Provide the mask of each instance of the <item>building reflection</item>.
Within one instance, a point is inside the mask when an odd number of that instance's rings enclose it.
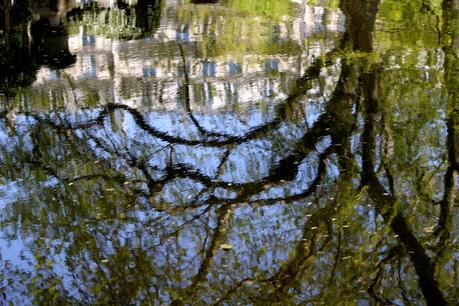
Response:
[[[99,103],[121,102],[134,107],[140,107],[143,95],[150,96],[151,106],[172,110],[182,103],[176,103],[176,94],[183,85],[184,67],[187,67],[192,107],[203,110],[224,108],[235,103],[245,106],[267,99],[278,100],[286,97],[291,81],[298,77],[315,57],[333,48],[344,27],[344,18],[338,10],[325,9],[292,2],[295,16],[284,16],[274,23],[258,18],[239,18],[235,32],[229,33],[228,28],[218,16],[228,10],[216,5],[210,14],[205,6],[177,5],[176,0],[168,0],[163,3],[157,30],[149,36],[133,41],[123,41],[112,34],[132,25],[127,17],[109,29],[104,23],[91,26],[95,22],[90,19],[79,23],[69,36],[68,43],[71,52],[77,56],[76,63],[70,67],[59,70],[57,79],[52,67],[46,66],[39,70],[33,90],[52,91],[54,87],[65,86],[65,78],[70,77],[77,87],[84,86],[90,81],[95,89],[97,83],[110,84],[112,94],[99,92]],[[186,15],[192,10],[203,13],[205,18],[214,18],[216,23],[213,30],[203,27],[201,20]],[[67,109],[77,106],[78,95],[66,95],[64,104]],[[108,20],[119,17],[116,10],[102,12],[98,19]],[[213,52],[212,46],[229,40],[228,48]],[[249,33],[258,30],[264,34],[255,43]],[[100,6],[115,7],[117,3],[99,1]],[[141,83],[141,86],[130,87],[125,84]],[[183,48],[184,57],[181,56],[177,46]],[[153,7],[143,1],[136,4]],[[105,84],[97,91],[106,90]],[[105,27],[107,31],[100,31]]]

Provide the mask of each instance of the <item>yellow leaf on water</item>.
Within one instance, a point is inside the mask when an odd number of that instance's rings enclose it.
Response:
[[[233,246],[232,248],[232,245],[228,244],[223,244],[219,246],[221,247],[220,248],[223,250],[232,250]]]

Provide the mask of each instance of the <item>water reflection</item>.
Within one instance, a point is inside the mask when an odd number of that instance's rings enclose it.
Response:
[[[3,299],[14,304],[146,304],[150,305],[231,304],[407,304],[447,305],[457,302],[457,173],[456,132],[458,7],[454,1],[414,1],[404,5],[396,1],[321,1],[312,6],[301,1],[174,1],[138,1],[40,1],[32,5],[25,1],[6,2],[2,9],[1,62],[0,169],[0,291]],[[425,32],[403,26],[412,18],[424,22]]]

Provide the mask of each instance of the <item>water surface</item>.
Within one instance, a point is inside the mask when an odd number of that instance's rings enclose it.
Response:
[[[211,305],[456,305],[459,301],[458,205],[457,196],[459,105],[459,2],[455,0],[366,0],[265,0],[227,0],[49,1],[3,0],[0,10],[0,299],[9,304]]]

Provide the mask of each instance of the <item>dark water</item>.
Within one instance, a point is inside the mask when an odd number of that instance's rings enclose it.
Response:
[[[458,305],[459,265],[457,179],[459,168],[459,0],[318,0],[314,1],[252,0],[194,1],[184,0],[90,1],[0,0],[0,301],[7,305],[37,304],[50,305],[88,304],[113,305]]]

